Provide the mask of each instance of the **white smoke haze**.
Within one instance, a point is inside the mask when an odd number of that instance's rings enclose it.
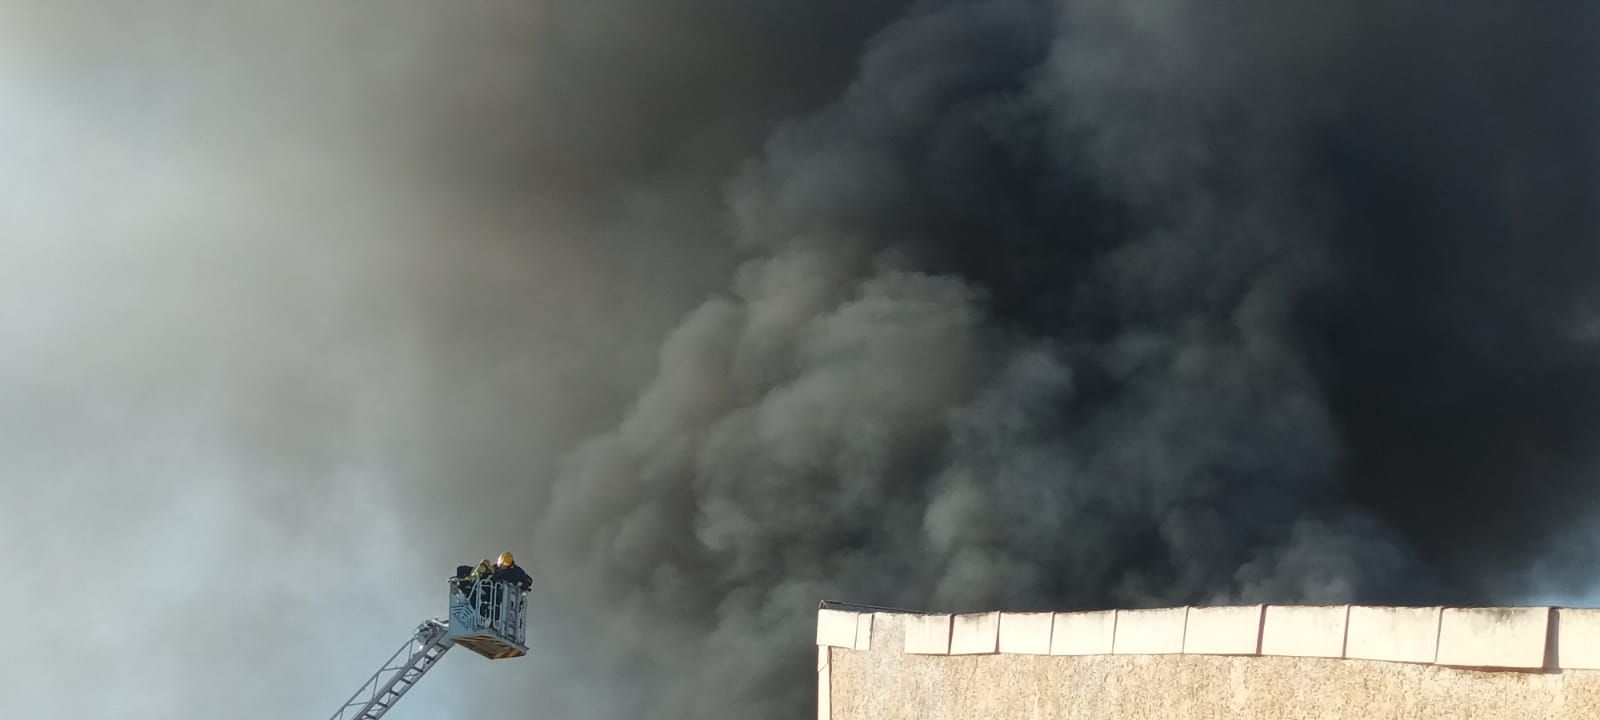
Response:
[[[16,651],[0,665],[0,717],[323,717],[444,600],[440,580],[455,566],[510,548],[536,577],[532,656],[496,663],[453,653],[391,717],[802,717],[811,711],[811,622],[822,598],[944,609],[1096,607],[1220,601],[1571,602],[1594,593],[1593,466],[1600,373],[1592,345],[1595,197],[1594,11],[1574,1],[1529,8],[1494,3],[1040,2],[482,2],[448,8],[410,0],[337,4],[0,2],[0,542]]]

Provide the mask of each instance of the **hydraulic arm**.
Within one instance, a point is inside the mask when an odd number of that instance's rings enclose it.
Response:
[[[430,619],[419,625],[412,637],[331,716],[330,720],[376,720],[389,711],[454,644],[449,638],[449,626],[444,619]]]

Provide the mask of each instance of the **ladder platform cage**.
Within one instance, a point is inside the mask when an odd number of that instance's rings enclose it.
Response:
[[[453,577],[450,581],[450,606],[447,639],[486,658],[497,659],[520,657],[527,653],[525,634],[526,628],[526,595],[516,584],[482,579],[472,581]]]

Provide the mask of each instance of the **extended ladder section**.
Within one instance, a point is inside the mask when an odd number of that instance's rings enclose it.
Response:
[[[331,716],[330,720],[376,720],[382,717],[453,647],[459,644],[491,660],[525,656],[526,600],[525,593],[512,584],[481,579],[470,582],[460,578],[450,580],[450,616],[423,621],[416,629],[412,637],[398,650]]]
[[[448,637],[449,627],[444,619],[431,619],[419,625],[413,637],[383,664],[329,720],[376,720],[389,711],[454,644]]]

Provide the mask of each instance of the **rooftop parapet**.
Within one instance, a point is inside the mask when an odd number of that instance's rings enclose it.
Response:
[[[1293,606],[1271,605],[1184,607],[1064,612],[929,613],[829,602],[818,611],[817,645],[863,651],[873,647],[873,616],[896,615],[903,621],[902,652],[917,655],[1163,655],[1168,654],[1334,658],[1425,664],[1488,670],[1540,671],[1600,669],[1600,609],[1541,607],[1485,607]]]

